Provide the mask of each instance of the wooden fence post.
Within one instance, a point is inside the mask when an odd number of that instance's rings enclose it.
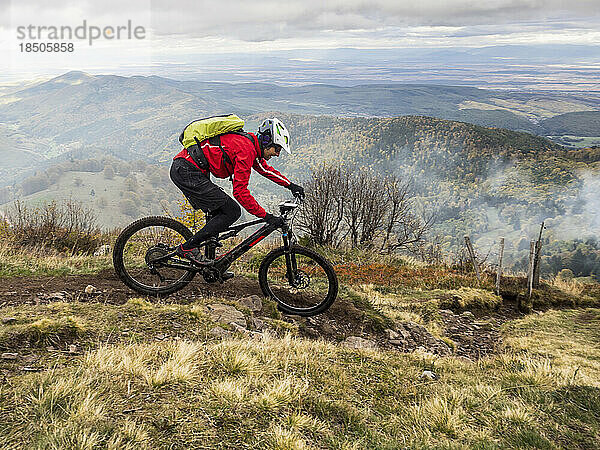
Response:
[[[541,253],[542,243],[542,233],[544,228],[544,221],[541,224],[539,235],[535,245],[534,265],[533,280],[533,288],[539,288],[540,280]]]
[[[531,240],[530,243],[529,264],[528,273],[528,295],[530,299],[532,294],[533,289],[534,267],[535,257],[534,259],[535,251],[535,241]]]
[[[465,243],[467,247],[476,275],[477,278],[480,283],[481,281],[481,277],[479,272],[479,268],[477,263],[473,247],[471,242],[469,236],[465,236],[464,239],[465,239]]]
[[[501,238],[500,241],[499,257],[497,274],[496,287],[496,291],[497,295],[500,295],[500,282],[502,274],[502,267],[504,248],[505,242],[504,238]]]

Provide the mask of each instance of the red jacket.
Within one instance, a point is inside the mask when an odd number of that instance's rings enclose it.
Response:
[[[226,178],[233,174],[233,196],[248,212],[260,218],[265,218],[266,212],[258,203],[248,190],[248,184],[252,168],[263,176],[280,185],[286,187],[292,184],[288,179],[275,169],[268,165],[266,161],[261,155],[261,151],[256,136],[251,133],[246,133],[252,138],[252,142],[247,137],[233,133],[221,135],[221,145],[233,164],[233,169],[224,160],[220,147],[211,145],[208,140],[201,141],[200,145],[209,163],[209,172],[219,178]],[[201,170],[196,164],[185,148],[173,158],[183,158],[190,162]]]

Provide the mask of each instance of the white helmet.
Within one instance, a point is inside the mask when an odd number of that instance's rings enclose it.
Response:
[[[278,118],[271,118],[263,121],[258,130],[258,137],[261,147],[264,148],[268,147],[273,144],[281,146],[289,155],[291,152],[289,142],[290,141],[289,132],[283,123]]]

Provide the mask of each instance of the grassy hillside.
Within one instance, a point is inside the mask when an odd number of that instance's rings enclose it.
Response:
[[[367,254],[339,255],[333,260],[342,279],[342,291],[332,310],[314,319],[280,316],[264,298],[262,310],[253,312],[245,306],[244,297],[256,291],[256,280],[238,277],[221,286],[199,283],[164,301],[136,298],[106,271],[95,275],[60,277],[0,278],[0,313],[5,320],[0,326],[0,367],[5,381],[0,387],[0,436],[6,448],[20,448],[24,445],[42,448],[389,448],[473,447],[510,448],[597,447],[600,443],[600,334],[600,308],[550,309],[527,316],[515,313],[514,304],[492,294],[493,283],[476,286],[474,276],[440,267],[413,266]],[[412,352],[390,344],[388,327],[416,330],[421,326],[453,349],[443,357],[426,344]],[[597,285],[589,285],[584,296],[556,288],[545,298],[551,303],[561,298],[588,298],[592,306],[599,301]],[[215,303],[239,310],[236,326],[210,311]],[[36,292],[37,304],[22,303],[20,292]],[[361,347],[349,343],[348,336],[361,336],[372,343]],[[369,276],[375,263],[390,277]],[[350,272],[341,267],[351,255],[355,267]],[[514,289],[515,284],[506,279],[505,289]],[[93,283],[95,290],[84,292],[85,285]]]
[[[121,227],[139,217],[146,215],[158,215],[177,210],[177,202],[181,201],[182,197],[175,187],[160,183],[160,187],[152,185],[143,173],[134,173],[124,176],[115,175],[113,179],[107,180],[103,173],[81,172],[74,171],[65,173],[51,187],[27,196],[22,199],[33,205],[43,204],[53,200],[75,200],[92,207],[96,211],[102,228],[109,229]]]

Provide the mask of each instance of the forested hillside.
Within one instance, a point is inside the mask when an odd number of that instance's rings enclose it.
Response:
[[[600,136],[600,111],[582,111],[580,112],[574,112],[558,115],[544,120],[540,122],[540,126],[546,130],[546,134],[551,135],[591,136],[596,137]]]

